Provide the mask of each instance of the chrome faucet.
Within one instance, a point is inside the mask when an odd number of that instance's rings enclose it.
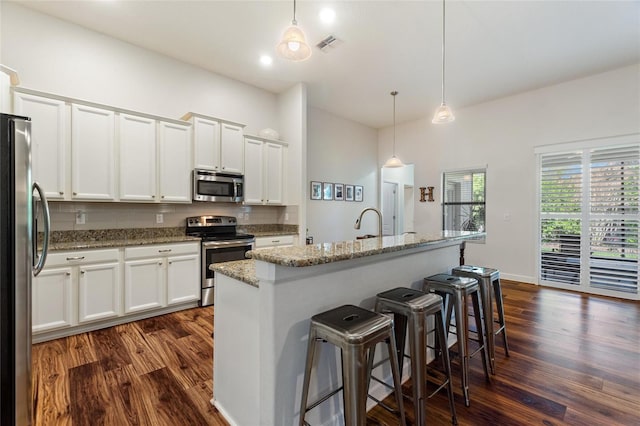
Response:
[[[382,216],[381,212],[377,209],[373,207],[368,207],[368,208],[363,209],[356,221],[354,227],[356,229],[360,229],[361,225],[361,221],[363,216],[365,212],[370,211],[374,211],[378,216],[378,237],[382,237]]]

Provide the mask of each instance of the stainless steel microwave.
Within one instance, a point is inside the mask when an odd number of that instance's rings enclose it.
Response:
[[[223,202],[229,202],[238,203],[243,201],[244,181],[244,177],[241,175],[226,173],[215,172],[207,170],[195,169],[193,172],[193,201]]]

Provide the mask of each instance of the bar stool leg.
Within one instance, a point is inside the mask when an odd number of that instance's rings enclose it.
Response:
[[[496,333],[502,332],[503,338],[503,343],[505,354],[505,356],[509,357],[508,343],[504,313],[503,296],[502,298],[501,286],[499,278],[493,281],[493,285],[495,296],[496,306],[498,313],[498,317],[500,328]],[[493,320],[493,316],[491,319]]]
[[[308,339],[306,363],[305,366],[305,373],[303,383],[299,421],[299,426],[303,426],[305,423],[305,418],[311,374],[316,343],[316,334],[314,328],[310,327]]]
[[[461,376],[461,382],[465,404],[468,408],[470,406],[469,393],[469,379],[468,375],[469,369],[469,349],[467,336],[469,328],[468,315],[468,308],[466,302],[461,294],[457,294],[452,302],[455,313],[456,321],[456,331],[459,354],[460,354]]]
[[[409,336],[411,363],[411,376],[413,383],[412,387],[415,412],[415,425],[426,425],[426,403],[427,397],[426,374],[426,351],[427,347],[426,338],[426,315],[421,315],[417,316],[411,315],[409,322]]]
[[[344,348],[342,352],[343,356],[342,365],[343,373],[345,421],[345,425],[350,426],[366,426],[366,405],[367,391],[366,387],[368,382],[367,375],[367,370],[368,362],[365,349],[360,346],[349,346]]]
[[[445,322],[443,316],[444,314],[442,310],[435,314],[436,340],[437,341],[436,348],[440,350],[445,372],[448,382],[447,387],[447,391],[452,419],[452,424],[457,424],[457,419],[454,400],[453,385],[447,339],[447,334],[445,331]]]
[[[394,383],[396,402],[399,408],[400,414],[400,425],[405,426],[406,422],[401,385],[401,373],[399,369],[398,360],[396,355],[397,353],[397,349],[395,341],[395,334],[392,327],[390,337],[387,341],[387,345]],[[367,388],[364,393],[366,401],[368,390]],[[366,403],[363,410],[366,414]]]
[[[472,296],[472,300],[474,312],[474,316],[476,324],[476,328],[478,331],[478,336],[479,344],[481,347],[481,354],[483,366],[484,371],[486,380],[490,382],[489,367],[489,357],[488,350],[486,342],[488,338],[486,340],[483,334],[483,330],[486,330],[483,327],[483,321],[481,313],[480,315],[481,309],[480,299],[478,296],[478,292],[475,292]]]
[[[493,307],[492,284],[486,280],[479,280],[479,284],[482,297],[482,307],[484,320],[483,322],[485,333],[485,344],[487,347],[487,352],[489,356],[489,363],[491,374],[495,374],[495,352],[493,313]]]

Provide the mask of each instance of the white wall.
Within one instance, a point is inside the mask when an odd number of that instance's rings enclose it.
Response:
[[[272,93],[135,46],[8,2],[0,2],[0,63],[19,71],[22,86],[42,91],[172,118],[178,118],[190,111],[226,119],[248,125],[245,132],[255,134],[265,127],[278,128],[277,96]]]
[[[364,217],[361,230],[354,230],[354,223],[361,210],[370,206],[378,207],[379,170],[376,150],[377,136],[376,130],[354,122],[344,119],[322,110],[309,107],[308,114],[307,179],[303,184],[309,186],[311,181],[327,182],[360,185],[364,187],[363,202],[310,200],[308,186],[306,190],[307,224],[309,235],[314,237],[314,243],[354,239],[357,235],[377,234],[377,216],[369,211]],[[305,229],[300,229],[300,233],[304,233]]]
[[[441,226],[441,175],[442,171],[487,165],[487,244],[467,244],[467,263],[497,267],[505,277],[530,282],[536,282],[536,255],[537,233],[535,146],[640,132],[640,65],[635,65],[465,108],[455,109],[456,121],[447,125],[431,125],[430,117],[397,126],[396,153],[400,159],[411,159],[415,164],[415,186],[435,186],[436,203],[415,203],[415,225],[418,232],[438,231]],[[380,164],[391,154],[392,137],[379,139],[379,154]]]

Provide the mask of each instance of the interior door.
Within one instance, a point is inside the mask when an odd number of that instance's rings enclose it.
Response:
[[[393,235],[397,234],[397,196],[398,184],[393,182],[387,182],[383,182],[382,207],[383,229],[383,235]]]

